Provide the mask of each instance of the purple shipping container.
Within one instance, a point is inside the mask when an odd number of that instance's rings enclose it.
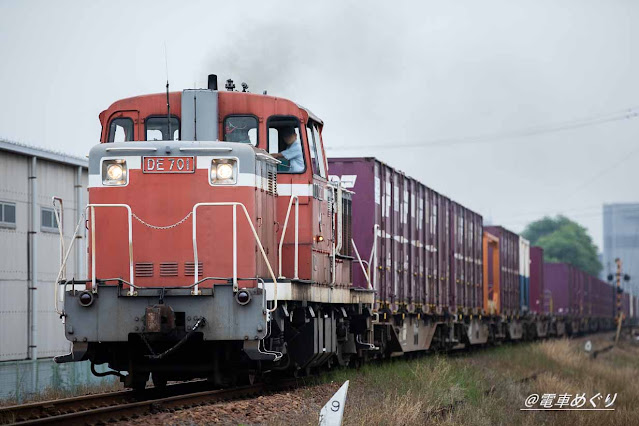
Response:
[[[547,311],[544,308],[545,304],[544,291],[544,271],[543,248],[534,246],[530,248],[530,256],[531,260],[530,269],[530,311],[541,314]]]
[[[594,318],[612,318],[615,310],[615,297],[614,288],[607,283],[595,277],[590,276],[591,283],[590,292],[590,316]]]
[[[519,271],[520,267],[519,262],[519,235],[512,232],[500,226],[487,226],[483,228],[491,234],[499,238],[500,288],[500,305],[501,313],[508,315],[518,314],[520,311],[520,286]]]
[[[611,318],[616,308],[614,288],[608,284],[582,271],[571,265],[563,263],[545,263],[544,268],[544,284],[551,297],[553,307],[546,312],[558,315],[568,315],[576,317]],[[625,308],[629,310],[629,301],[625,304]]]
[[[466,308],[474,308],[475,312],[480,312],[483,305],[483,270],[481,261],[482,257],[482,240],[483,232],[482,217],[476,213],[455,202],[451,202],[451,223],[452,269],[453,299],[450,305],[457,305],[458,311],[462,311]]]
[[[370,261],[370,279],[377,293],[377,309],[388,308],[395,312],[406,310],[410,312],[418,311],[438,313],[449,312],[480,312],[483,301],[481,259],[482,216],[452,201],[413,179],[374,158],[328,158],[330,179],[353,183],[349,189],[354,191],[352,207],[353,215],[353,238],[362,260]],[[368,284],[360,265],[356,262],[353,267],[353,286],[366,288]],[[376,245],[376,256],[372,256],[375,241]]]
[[[560,263],[546,263],[544,266],[545,289],[549,292],[551,300],[548,313],[562,316],[571,314],[572,294],[573,294],[571,289],[574,285],[574,274],[571,265]]]

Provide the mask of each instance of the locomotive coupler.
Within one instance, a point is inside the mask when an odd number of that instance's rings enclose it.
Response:
[[[145,317],[146,323],[146,331],[152,333],[154,332],[167,333],[175,329],[175,315],[173,309],[169,306],[164,304],[155,305],[146,307]]]

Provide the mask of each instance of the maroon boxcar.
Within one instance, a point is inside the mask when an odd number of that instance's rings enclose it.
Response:
[[[543,250],[541,247],[533,246],[530,249],[530,256],[531,260],[530,269],[530,311],[540,314],[546,312],[544,309],[545,302],[544,293],[544,259]]]
[[[552,299],[552,308],[546,312],[560,316],[570,315],[576,317],[607,318],[612,318],[616,308],[615,289],[607,283],[582,271],[571,265],[563,263],[545,263],[544,268],[544,284]],[[625,294],[622,298],[622,306],[625,311],[630,311],[629,300]]]
[[[572,284],[572,276],[570,273],[570,265],[561,263],[544,263],[544,269],[545,287],[550,297],[550,302],[547,313],[555,315],[568,315],[571,301],[569,288]]]
[[[485,230],[499,239],[500,287],[500,295],[501,313],[507,315],[514,315],[520,312],[519,248],[519,235],[512,232],[500,226],[485,226]]]
[[[370,158],[329,158],[329,172],[332,180],[340,180],[348,189],[353,190],[353,239],[362,259],[370,262],[370,280],[377,292],[377,309],[389,308],[394,312],[455,312],[480,313],[483,301],[481,260],[482,228],[482,217],[377,159]],[[368,287],[368,282],[359,264],[355,264],[353,270],[353,284],[357,287]]]

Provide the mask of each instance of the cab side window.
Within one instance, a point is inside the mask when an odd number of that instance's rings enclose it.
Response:
[[[132,118],[119,117],[111,120],[109,127],[109,131],[108,142],[124,142],[133,140],[133,132],[134,126]]]
[[[310,120],[306,127],[307,137],[313,170],[313,174],[326,178],[326,172],[322,149],[321,140],[316,124],[311,121]]]
[[[173,115],[169,121],[166,116],[152,116],[145,119],[145,129],[146,141],[157,141],[178,140],[180,139],[179,130],[179,119]]]
[[[236,115],[232,116],[227,116],[224,121],[224,141],[233,142],[246,143],[254,146],[258,146],[258,120],[255,116]]]
[[[280,159],[283,163],[278,165],[278,172],[283,173],[304,173],[306,169],[304,154],[304,150],[301,135],[299,121],[294,117],[270,117],[268,121],[268,152],[271,154],[282,154]]]

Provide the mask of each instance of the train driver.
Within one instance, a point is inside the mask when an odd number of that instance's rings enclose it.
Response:
[[[290,172],[297,173],[304,171],[304,164],[301,143],[297,136],[297,133],[295,127],[290,126],[279,129],[279,135],[286,146],[286,148],[280,152],[271,154],[276,159],[284,158],[289,161],[290,167]]]

